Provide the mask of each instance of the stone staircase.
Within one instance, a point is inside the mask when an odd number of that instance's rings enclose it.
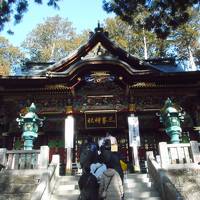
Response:
[[[124,180],[124,191],[125,195],[124,196],[124,200],[161,200],[161,199],[158,192],[155,189],[149,179],[147,174],[126,174]]]
[[[79,176],[60,176],[54,188],[53,194],[51,196],[50,200],[77,200],[80,193],[79,191],[78,184]]]
[[[26,175],[18,174],[20,175],[12,174],[13,175],[4,173],[6,174],[1,173],[0,176],[0,200],[30,200],[31,198],[32,192],[34,192],[37,186],[38,182],[38,176],[32,175]]]
[[[127,174],[129,175],[125,175],[124,184],[124,188],[125,196],[124,200],[161,200],[160,196],[159,198],[159,193],[154,189],[146,174]],[[51,200],[77,200],[79,195],[78,181],[79,177],[77,176],[61,176],[57,182],[55,186],[55,188],[51,197]]]

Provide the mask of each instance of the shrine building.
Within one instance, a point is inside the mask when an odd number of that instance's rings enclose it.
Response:
[[[127,162],[134,162],[134,156],[132,150],[133,143],[137,143],[139,160],[145,160],[145,151],[153,150],[156,155],[158,150],[158,143],[162,141],[169,141],[169,137],[166,134],[162,125],[159,120],[158,114],[163,106],[165,101],[169,97],[174,102],[185,110],[186,114],[185,119],[182,125],[183,135],[187,135],[189,140],[198,140],[200,123],[200,71],[189,72],[181,71],[174,58],[165,58],[144,60],[135,57],[116,45],[102,28],[98,27],[90,36],[87,42],[69,55],[58,62],[49,64],[40,63],[41,69],[39,68],[39,64],[29,63],[32,67],[24,76],[0,76],[0,148],[15,149],[23,149],[23,142],[21,138],[22,131],[18,126],[16,119],[20,114],[24,115],[27,111],[27,109],[33,101],[37,108],[37,114],[41,117],[45,117],[44,125],[39,131],[39,135],[34,144],[34,148],[37,149],[42,145],[48,145],[50,148],[50,155],[57,153],[61,155],[61,161],[64,165],[68,162],[79,162],[80,147],[83,142],[88,136],[92,136],[95,142],[106,135],[107,132],[116,137],[118,144],[118,149],[122,159]],[[129,119],[136,120],[137,132],[131,131]]]

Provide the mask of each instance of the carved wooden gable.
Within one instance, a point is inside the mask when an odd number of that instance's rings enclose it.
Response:
[[[124,88],[123,88],[114,80],[117,78],[108,72],[104,71],[92,71],[85,76],[85,81],[81,88],[77,88],[77,89],[75,93],[74,102],[74,109],[77,110],[81,111],[92,110],[120,110],[127,109],[127,96],[126,96]]]

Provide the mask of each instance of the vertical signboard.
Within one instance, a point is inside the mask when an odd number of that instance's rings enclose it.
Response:
[[[132,148],[134,145],[139,146],[140,146],[140,141],[139,126],[139,121],[137,116],[134,116],[132,113],[132,115],[128,117],[128,121],[129,133],[129,144]]]

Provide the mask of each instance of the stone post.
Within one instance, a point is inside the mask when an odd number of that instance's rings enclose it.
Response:
[[[147,173],[150,177],[149,168],[150,167],[149,164],[149,159],[154,159],[154,156],[153,151],[146,151],[146,155],[147,165]],[[153,179],[152,178],[152,177],[149,178]]]
[[[67,155],[67,159],[66,168],[66,172],[67,174],[71,174],[72,170],[72,149],[70,148],[68,148],[66,149],[67,153],[66,151]]]
[[[154,156],[153,151],[147,151],[146,153],[146,157],[147,161],[149,159],[147,158],[154,159]]]
[[[39,163],[39,168],[43,169],[47,169],[49,164],[49,147],[47,146],[41,146],[40,149],[40,155],[39,160],[40,158]]]
[[[60,161],[60,155],[53,155],[52,158],[52,162],[51,163],[59,166],[57,167],[56,168],[56,172],[55,173],[57,178],[59,175]]]
[[[138,155],[138,146],[135,144],[134,143],[132,147],[133,157],[133,161],[134,171],[136,172],[140,172],[139,158]]]
[[[193,162],[195,163],[199,163],[200,161],[200,156],[199,145],[197,141],[190,141],[192,156]]]
[[[167,147],[167,143],[165,142],[160,142],[159,145],[159,151],[161,163],[161,167],[164,168],[165,168],[170,164],[169,155],[168,149]]]
[[[7,158],[6,157],[6,153],[7,149],[5,148],[0,148],[0,164],[4,166],[6,166]]]

